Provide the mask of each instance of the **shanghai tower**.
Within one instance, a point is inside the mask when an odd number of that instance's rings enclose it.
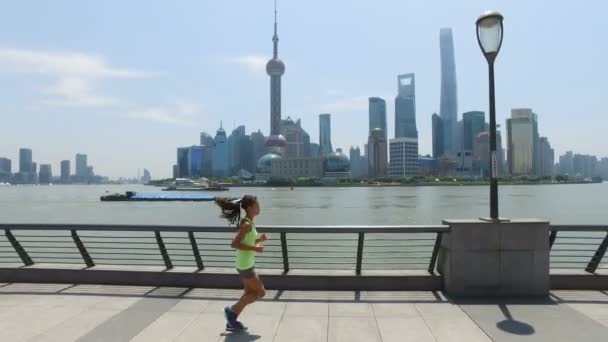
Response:
[[[440,116],[444,125],[443,130],[444,134],[443,139],[445,153],[457,152],[458,143],[457,141],[457,87],[454,48],[452,32],[451,28],[442,28],[440,31],[440,49],[441,73]]]

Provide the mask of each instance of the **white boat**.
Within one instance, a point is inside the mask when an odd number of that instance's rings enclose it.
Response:
[[[184,178],[176,178],[170,185],[170,187],[198,187],[202,188],[210,186],[209,185],[209,180],[206,178],[201,178],[196,180]]]
[[[168,187],[163,189],[163,191],[224,191],[229,189],[221,185],[210,185],[208,178],[201,178],[197,180],[188,179],[182,178],[176,178]]]

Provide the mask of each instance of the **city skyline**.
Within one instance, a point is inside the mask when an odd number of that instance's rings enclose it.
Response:
[[[47,184],[51,183],[66,184],[97,184],[110,181],[109,177],[107,177],[96,174],[94,166],[88,163],[88,154],[76,153],[74,157],[74,168],[71,167],[71,160],[63,159],[58,162],[59,167],[53,167],[53,163],[45,163],[36,161],[34,149],[26,147],[20,147],[18,153],[18,159],[14,160],[0,156],[0,182],[5,182],[19,184]],[[118,177],[113,180],[123,180],[128,178]],[[140,179],[139,175],[132,179]]]
[[[177,26],[158,28],[155,20],[141,18],[136,28],[129,23],[139,7],[130,3],[115,14],[113,3],[72,6],[67,3],[41,4],[32,10],[21,4],[8,4],[2,22],[8,29],[0,31],[0,82],[4,87],[0,110],[6,114],[0,133],[3,138],[0,155],[18,161],[18,147],[29,146],[37,152],[37,161],[59,171],[59,163],[78,144],[96,163],[99,173],[115,177],[135,174],[144,165],[157,177],[170,176],[177,146],[189,146],[201,131],[215,132],[219,121],[243,124],[252,131],[267,133],[268,89],[264,66],[270,55],[267,42],[273,2],[252,4],[246,3],[236,9],[228,4],[185,3],[178,6],[151,6],[151,12],[161,13],[164,9]],[[549,138],[557,156],[569,150],[605,157],[605,147],[581,136],[600,135],[606,126],[601,101],[607,71],[600,68],[602,54],[583,54],[604,31],[603,26],[589,34],[587,24],[577,25],[577,13],[588,15],[583,5],[569,4],[550,6],[547,25],[555,28],[550,35],[526,29],[534,19],[533,11],[546,9],[546,1],[530,4],[471,1],[456,7],[447,1],[430,4],[402,4],[396,1],[345,6],[345,2],[326,4],[315,0],[304,4],[280,3],[283,54],[291,66],[283,81],[286,91],[283,95],[284,116],[299,117],[311,137],[318,137],[317,114],[332,113],[332,143],[336,147],[362,146],[367,139],[367,98],[377,96],[387,100],[387,129],[389,140],[394,132],[394,77],[405,72],[416,73],[416,99],[420,154],[432,154],[431,114],[440,110],[440,71],[438,34],[441,27],[452,27],[458,86],[458,115],[475,110],[487,112],[487,70],[474,35],[474,20],[485,8],[499,9],[505,16],[505,43],[496,64],[498,122],[503,125],[512,108],[529,107],[542,114],[542,132]],[[43,36],[23,26],[33,22],[50,27]],[[314,14],[320,21],[314,28],[304,24],[304,18]],[[115,15],[116,26],[107,30],[102,23]],[[377,24],[364,30],[356,24],[365,19]],[[585,87],[550,87],[556,83],[585,85]],[[396,21],[401,13],[410,13],[412,20]],[[569,44],[568,55],[560,54],[563,40]],[[561,25],[565,16],[574,18],[572,25]],[[65,13],[82,20],[64,22]],[[138,51],[129,47],[132,40],[138,41]],[[244,32],[238,23],[245,23],[251,28]],[[553,70],[576,69],[559,75]],[[533,52],[542,47],[544,59]],[[598,1],[595,6],[601,11],[606,5]],[[28,11],[26,16],[6,15]],[[341,25],[331,24],[339,16]],[[381,57],[383,63],[369,62]],[[155,152],[141,155],[142,149]],[[428,12],[437,18],[428,20]],[[586,60],[583,65],[572,60]],[[169,39],[178,34],[182,39]],[[569,99],[557,103],[556,98]]]

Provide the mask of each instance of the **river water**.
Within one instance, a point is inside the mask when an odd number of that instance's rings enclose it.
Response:
[[[314,188],[234,188],[216,195],[234,197],[252,193],[260,199],[262,211],[257,224],[280,225],[385,225],[440,224],[445,218],[476,218],[489,215],[489,188],[485,186],[429,186],[425,187],[372,187],[342,188],[336,187]],[[136,185],[114,185],[68,186],[57,185],[53,186],[20,186],[0,187],[0,223],[95,223],[118,224],[195,225],[222,225],[227,224],[219,218],[219,209],[211,202],[100,202],[99,197],[104,194],[132,190],[140,192],[159,192],[160,188]],[[547,219],[556,224],[608,224],[608,182],[599,184],[563,185],[500,186],[499,191],[499,205],[501,217]]]
[[[446,218],[476,218],[489,215],[488,187],[484,186],[422,187],[298,188],[235,188],[217,195],[237,198],[245,194],[256,194],[261,202],[262,211],[257,223],[261,225],[396,225],[440,224]],[[104,194],[131,190],[141,192],[159,192],[159,188],[136,185],[123,186],[113,185],[75,186],[22,186],[0,187],[0,223],[66,223],[218,226],[228,224],[219,218],[219,209],[211,202],[101,202],[99,197]],[[501,216],[511,218],[538,218],[561,224],[608,224],[608,183],[598,184],[571,185],[505,186],[499,188]],[[363,268],[367,270],[382,270],[427,269],[436,235],[432,233],[402,235],[366,234]],[[357,250],[357,234],[290,234],[287,239],[291,269],[325,269],[354,270]],[[80,236],[97,265],[164,265],[153,233],[113,232],[81,232]],[[68,232],[20,231],[18,238],[36,263],[55,262],[83,264]],[[584,269],[604,235],[600,233],[590,234],[565,233],[559,236],[552,251],[552,268]],[[197,244],[206,267],[233,268],[234,252],[229,247],[232,234],[210,233],[196,233]],[[195,262],[186,233],[164,233],[163,237],[175,266],[194,266]],[[283,268],[279,236],[271,236],[266,252],[255,262],[261,268]],[[0,236],[0,264],[21,262],[4,236]],[[604,262],[600,268],[608,268]]]

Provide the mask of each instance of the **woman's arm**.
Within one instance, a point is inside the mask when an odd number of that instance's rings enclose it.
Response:
[[[238,250],[247,251],[258,251],[259,253],[259,248],[256,246],[252,246],[244,244],[241,242],[244,238],[246,234],[250,232],[252,228],[251,223],[244,221],[239,224],[239,228],[237,233],[231,244],[231,247]]]
[[[259,237],[261,238],[257,238],[255,243],[257,244],[261,242],[263,242],[267,240],[268,240],[268,238],[266,234],[264,233]]]

